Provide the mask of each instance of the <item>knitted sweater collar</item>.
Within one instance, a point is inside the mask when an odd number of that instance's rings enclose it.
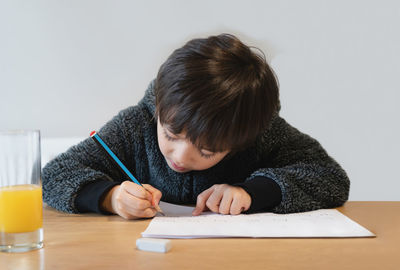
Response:
[[[153,114],[154,116],[156,107],[155,102],[155,93],[154,88],[155,84],[155,80],[152,80],[149,85],[142,100],[139,103],[139,105],[144,105],[150,112],[152,116]]]

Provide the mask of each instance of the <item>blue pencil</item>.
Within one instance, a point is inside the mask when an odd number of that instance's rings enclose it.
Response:
[[[120,160],[100,137],[95,131],[90,132],[90,137],[107,153],[110,158],[125,175],[127,177],[137,184],[143,187],[143,186],[133,175]],[[160,205],[155,205],[154,207],[158,212],[163,213],[163,212],[159,206]]]

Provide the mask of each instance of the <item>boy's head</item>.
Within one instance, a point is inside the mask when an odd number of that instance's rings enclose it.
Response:
[[[275,112],[279,111],[279,92],[278,85],[275,75],[262,56],[251,49],[234,36],[225,34],[202,39],[194,39],[188,42],[181,48],[174,51],[160,69],[155,84],[156,108],[156,118],[158,122],[158,138],[161,151],[173,169],[183,172],[190,170],[203,170],[213,166],[226,156],[228,152],[232,153],[243,149],[253,143],[258,135],[267,128]]]

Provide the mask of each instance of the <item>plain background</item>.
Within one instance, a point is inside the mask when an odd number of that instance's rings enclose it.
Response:
[[[40,129],[45,139],[71,137],[84,138],[91,130],[98,129],[122,109],[135,104],[141,99],[148,84],[156,75],[159,67],[173,51],[190,39],[225,32],[235,34],[245,43],[261,49],[279,78],[282,109],[281,114],[289,123],[320,141],[325,148],[347,171],[351,180],[350,200],[400,200],[398,166],[400,147],[399,107],[400,43],[400,2],[396,1],[213,1],[84,1],[28,1],[8,0],[0,2],[0,129]]]

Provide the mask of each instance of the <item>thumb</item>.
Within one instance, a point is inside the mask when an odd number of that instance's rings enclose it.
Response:
[[[143,184],[143,187],[151,194],[152,198],[152,204],[154,205],[158,205],[160,200],[162,196],[162,195],[161,191],[148,184]]]

